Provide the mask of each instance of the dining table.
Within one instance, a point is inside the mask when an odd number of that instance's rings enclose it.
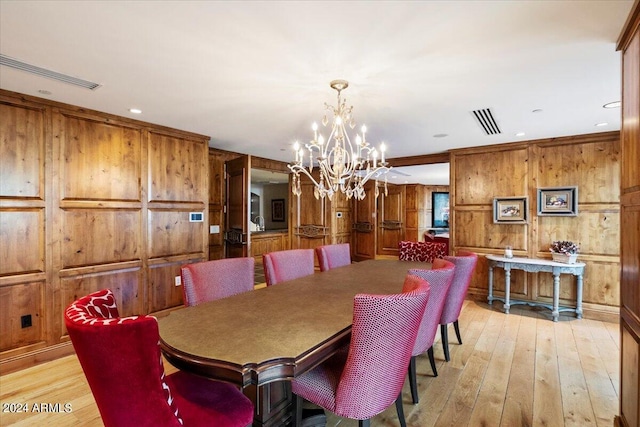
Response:
[[[209,378],[235,384],[251,399],[255,408],[253,426],[280,426],[290,424],[292,403],[290,380],[313,368],[349,344],[353,313],[353,302],[355,294],[392,294],[401,292],[405,276],[410,269],[431,269],[431,263],[383,259],[359,262],[225,298],[175,310],[165,317],[159,319],[160,345],[165,359],[179,369]]]

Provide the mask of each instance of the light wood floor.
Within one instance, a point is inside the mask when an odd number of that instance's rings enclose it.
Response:
[[[612,426],[614,417],[618,412],[619,390],[619,324],[561,316],[560,322],[552,323],[548,310],[512,307],[511,315],[502,314],[500,302],[493,308],[483,303],[467,301],[460,319],[463,344],[458,346],[452,327],[451,362],[444,362],[440,343],[434,346],[439,376],[432,378],[427,356],[420,356],[418,362],[420,405],[411,405],[408,385],[404,391],[404,406],[408,425],[415,427],[442,426]],[[0,426],[101,426],[100,418],[85,378],[74,355],[0,377]],[[34,403],[70,405],[72,410],[67,413],[32,413]],[[373,427],[399,426],[393,407],[372,420]],[[352,427],[358,423],[329,415],[328,426]],[[29,404],[29,413],[6,413],[7,404]],[[167,372],[174,372],[174,368],[167,364]]]

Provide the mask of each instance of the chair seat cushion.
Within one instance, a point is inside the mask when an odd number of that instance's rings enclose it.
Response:
[[[174,398],[179,409],[179,416],[183,419],[185,427],[196,426],[237,427],[244,427],[253,423],[253,407],[251,401],[245,396],[233,385],[221,382],[213,381],[184,372],[180,371],[166,377],[166,382],[173,393]]]

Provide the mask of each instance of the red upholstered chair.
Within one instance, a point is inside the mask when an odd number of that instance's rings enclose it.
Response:
[[[335,268],[351,264],[350,244],[347,243],[343,244],[324,245],[316,248],[316,253],[319,261],[320,269],[323,272]]]
[[[462,345],[458,322],[459,315],[473,274],[477,264],[477,254],[466,251],[459,251],[457,256],[448,256],[444,258],[456,265],[455,272],[451,288],[445,302],[444,308],[440,319],[441,331],[441,338],[446,362],[450,360],[448,341],[448,324],[453,323],[458,342]]]
[[[295,249],[293,250],[287,250],[268,253],[263,255],[263,262],[266,284],[269,286],[282,282],[313,274],[314,272],[314,249]]]
[[[447,246],[443,243],[423,242],[403,241],[399,241],[399,259],[407,261],[433,262],[434,259],[443,257],[448,254],[445,251]]]
[[[429,284],[417,277],[407,277],[403,294],[379,295],[357,294],[354,299],[352,334],[348,351],[340,352],[315,368],[292,380],[292,390],[295,395],[296,420],[293,426],[300,426],[302,397],[342,417],[360,420],[360,426],[368,426],[370,418],[382,412],[395,401],[401,425],[405,426],[401,393],[412,350],[429,295]]]
[[[185,306],[192,306],[209,301],[223,298],[248,291],[253,290],[254,286],[254,258],[249,256],[244,258],[231,258],[201,262],[186,265],[181,268],[181,273],[183,289],[183,298]]]
[[[145,316],[119,317],[114,296],[110,290],[103,290],[81,298],[70,305],[65,312],[65,324],[72,342],[97,404],[105,427],[174,426],[216,426],[239,427],[249,425],[253,420],[253,404],[240,391],[230,384],[212,381],[183,372],[178,372],[165,376],[160,350],[158,324],[155,317]]]
[[[417,390],[416,357],[421,354],[427,351],[434,376],[438,376],[433,351],[433,345],[447,295],[450,289],[454,275],[455,268],[453,263],[440,259],[434,259],[431,270],[421,270],[413,269],[409,270],[409,274],[423,278],[428,282],[431,288],[431,293],[428,304],[423,317],[420,328],[412,354],[409,369],[409,377],[412,395],[413,403],[417,404],[419,400]]]

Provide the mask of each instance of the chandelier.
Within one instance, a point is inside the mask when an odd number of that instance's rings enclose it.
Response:
[[[331,200],[334,194],[341,192],[345,194],[348,199],[354,197],[358,200],[365,199],[364,185],[370,178],[376,178],[391,169],[385,159],[385,146],[383,142],[379,148],[380,152],[366,141],[366,126],[361,126],[361,134],[357,134],[353,144],[344,126],[348,125],[352,129],[356,126],[352,114],[353,106],[346,107],[346,100],[341,99],[341,91],[348,87],[348,82],[344,80],[333,80],[329,85],[338,92],[336,107],[325,103],[325,110],[331,111],[334,117],[331,124],[329,136],[327,140],[319,133],[317,123],[312,124],[313,138],[304,148],[296,141],[294,145],[295,161],[287,166],[293,172],[292,191],[297,197],[301,195],[300,174],[306,175],[314,184],[314,196],[318,199],[327,197]],[[326,127],[329,123],[326,112],[321,124]],[[319,179],[314,178],[314,167],[317,167]],[[379,194],[378,184],[376,180],[375,191],[375,197]],[[385,194],[387,190],[386,174],[385,176]]]

